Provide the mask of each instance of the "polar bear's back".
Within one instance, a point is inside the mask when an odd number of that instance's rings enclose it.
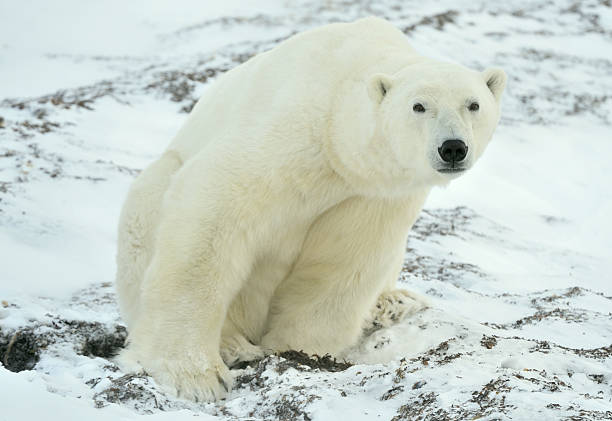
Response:
[[[171,144],[170,148],[178,151],[185,161],[211,142],[239,142],[246,137],[260,137],[275,129],[279,122],[288,127],[316,129],[316,122],[324,121],[328,115],[337,91],[345,80],[361,79],[375,71],[383,71],[386,62],[392,72],[416,55],[403,33],[386,21],[378,18],[365,18],[353,23],[332,24],[296,35],[286,40],[273,49],[258,55],[223,75],[209,87],[194,108],[188,119]]]

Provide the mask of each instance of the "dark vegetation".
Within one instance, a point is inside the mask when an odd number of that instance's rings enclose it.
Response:
[[[34,369],[40,358],[40,354],[50,346],[59,342],[71,342],[77,354],[108,359],[116,355],[124,345],[127,335],[125,327],[120,325],[106,326],[100,323],[57,319],[53,319],[50,323],[39,323],[14,331],[4,331],[0,329],[0,361],[5,368],[11,371],[17,372]]]

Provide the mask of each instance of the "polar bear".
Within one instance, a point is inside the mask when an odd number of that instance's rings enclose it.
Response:
[[[169,390],[187,399],[206,401],[222,398],[232,386],[229,364],[292,348],[310,353],[339,355],[358,340],[365,324],[374,319],[383,324],[424,307],[423,299],[394,286],[402,265],[407,235],[433,185],[444,185],[470,168],[483,152],[494,131],[500,115],[500,100],[507,78],[499,68],[478,72],[420,56],[412,49],[403,33],[381,18],[367,18],[351,23],[331,24],[293,36],[271,50],[254,57],[225,74],[209,87],[163,155],[139,175],[128,194],[119,222],[117,284],[120,309],[129,331],[128,345],[117,359],[124,368],[145,370]]]

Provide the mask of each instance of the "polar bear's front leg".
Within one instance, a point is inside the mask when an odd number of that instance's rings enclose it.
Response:
[[[232,377],[220,354],[221,329],[230,303],[244,283],[252,264],[252,258],[244,233],[237,224],[228,222],[225,218],[232,218],[230,205],[223,207],[223,197],[215,196],[214,191],[204,189],[201,184],[194,187],[206,192],[206,201],[196,192],[185,189],[192,187],[175,183],[166,197],[156,235],[155,250],[141,287],[141,303],[138,314],[130,327],[127,349],[119,356],[118,363],[124,367],[140,366],[165,388],[181,397],[197,401],[210,401],[223,397],[232,386]],[[241,205],[233,202],[234,209]]]
[[[222,398],[232,387],[232,377],[219,352],[221,329],[229,304],[240,285],[241,275],[228,268],[228,262],[221,256],[194,254],[182,261],[167,257],[170,251],[160,251],[154,258],[143,283],[141,312],[129,332],[128,348],[119,356],[119,363],[125,366],[139,365],[169,391],[183,398],[198,401],[209,401]],[[178,244],[161,235],[160,240],[171,250],[179,246],[183,251],[201,248],[202,244]]]

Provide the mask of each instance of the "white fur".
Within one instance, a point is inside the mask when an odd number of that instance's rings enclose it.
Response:
[[[418,297],[394,290],[403,259],[406,237],[431,187],[447,183],[453,177],[437,172],[437,149],[447,136],[461,136],[469,146],[468,167],[479,157],[488,142],[499,119],[499,101],[506,77],[500,69],[481,73],[416,55],[401,32],[382,19],[370,18],[347,24],[333,24],[300,34],[224,74],[207,90],[163,156],[138,176],[127,198],[120,220],[117,281],[121,310],[129,330],[129,345],[117,360],[129,367],[141,367],[174,392],[189,399],[208,400],[222,397],[231,385],[231,375],[226,364],[262,356],[266,352],[297,348],[312,353],[337,355],[358,340],[365,322],[414,312],[424,305]],[[479,100],[481,110],[475,113],[465,110],[468,98]],[[415,114],[411,108],[416,100],[427,105],[427,113]],[[379,295],[385,310],[376,311]]]

